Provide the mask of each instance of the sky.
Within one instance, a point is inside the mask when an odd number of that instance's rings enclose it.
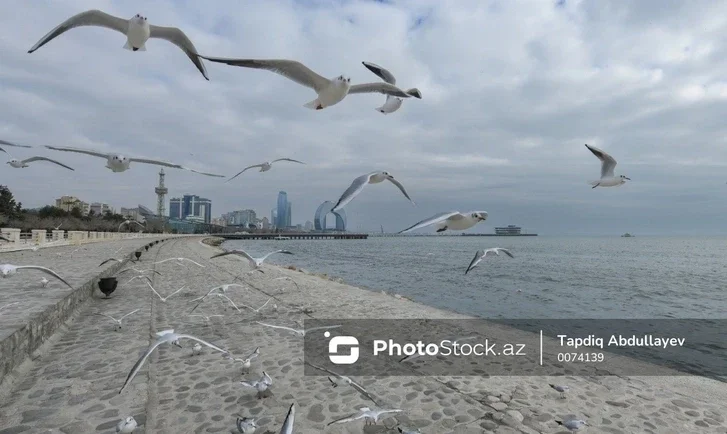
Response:
[[[47,156],[75,168],[75,173],[42,161],[23,169],[0,167],[0,184],[7,184],[26,208],[44,206],[62,195],[74,195],[88,202],[106,202],[117,208],[142,204],[156,210],[157,167],[137,163],[124,173],[112,173],[101,158],[44,149],[44,145],[77,147],[171,161],[199,170],[231,176],[250,165],[288,156],[308,164],[276,163],[269,172],[248,171],[231,182],[174,169],[166,169],[169,198],[188,193],[212,199],[213,217],[235,209],[255,208],[259,217],[269,216],[280,190],[286,191],[293,207],[293,223],[305,223],[325,199],[335,201],[355,177],[375,170],[388,170],[407,188],[415,207],[390,182],[369,186],[346,207],[350,230],[395,232],[438,212],[484,210],[490,217],[471,231],[492,232],[495,226],[514,224],[543,235],[676,234],[727,234],[727,32],[727,16],[720,1],[641,0],[637,2],[568,0],[244,1],[29,0],[5,5],[0,21],[0,139],[32,145],[33,149],[8,149],[14,157]],[[348,76],[353,84],[380,80],[360,63],[371,61],[390,69],[402,88],[418,87],[424,99],[407,99],[398,111],[386,116],[376,111],[386,97],[379,94],[350,95],[337,105],[316,112],[303,107],[316,93],[274,73],[205,62],[211,81],[206,81],[180,49],[163,40],[149,40],[145,52],[124,51],[125,35],[95,26],[72,29],[31,54],[26,51],[50,30],[74,14],[93,8],[127,19],[140,12],[151,24],[181,27],[202,55],[240,58],[278,58],[298,60],[325,77]],[[603,149],[619,161],[615,171],[633,179],[621,187],[591,189],[588,182],[600,177],[600,163],[584,146],[585,142]]]

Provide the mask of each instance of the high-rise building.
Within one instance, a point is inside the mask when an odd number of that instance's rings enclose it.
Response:
[[[270,222],[267,217],[263,217],[263,218],[261,221],[261,229],[263,229],[265,230],[270,228]]]
[[[90,204],[89,208],[89,212],[93,211],[94,215],[103,215],[107,213],[105,212],[114,212],[114,209],[109,205],[105,203],[101,203],[95,202]]]
[[[255,211],[251,209],[247,209],[245,210],[239,210],[230,212],[223,215],[222,218],[224,218],[229,225],[236,225],[247,226],[251,224],[255,224],[257,220],[257,216]]]
[[[55,200],[55,207],[63,209],[65,211],[69,212],[78,207],[82,214],[88,214],[89,208],[89,204],[80,200],[80,199],[74,196],[63,196],[60,198]]]
[[[289,227],[293,226],[292,223],[292,202],[288,202],[286,220],[286,226]]]
[[[170,199],[170,205],[169,218],[182,220],[194,216],[196,221],[198,219],[208,224],[211,222],[211,200],[194,195],[185,194],[182,198],[174,198]]]
[[[277,202],[277,206],[276,227],[282,229],[289,226],[289,203],[287,199],[287,193],[281,190],[278,195]]]

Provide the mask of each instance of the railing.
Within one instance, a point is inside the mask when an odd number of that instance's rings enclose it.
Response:
[[[174,234],[136,233],[84,231],[76,231],[54,230],[50,233],[46,230],[33,230],[30,232],[23,232],[19,229],[13,228],[2,228],[0,231],[3,237],[10,241],[4,241],[0,240],[0,251],[5,251],[22,250],[46,247],[83,244],[97,242],[142,238],[161,237],[167,238],[172,237],[189,236],[184,234]]]

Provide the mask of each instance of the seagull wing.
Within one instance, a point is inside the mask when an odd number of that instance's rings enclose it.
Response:
[[[434,224],[442,222],[453,216],[462,215],[457,211],[451,211],[449,212],[441,213],[421,221],[413,225],[408,228],[398,232],[399,234],[408,232],[424,227]]]
[[[196,337],[190,335],[178,334],[177,337],[181,339],[184,338],[193,340],[197,342],[222,353],[227,353],[229,352],[216,346],[208,342]]]
[[[281,329],[289,331],[296,333],[297,333],[300,331],[295,329],[283,326],[278,326],[264,323],[257,321],[256,321],[258,324],[269,327],[274,328]]]
[[[290,407],[281,429],[280,434],[293,434],[294,425],[295,417],[295,405],[293,402]]]
[[[478,250],[469,265],[465,273],[466,274],[479,264],[485,256],[485,251],[483,250]]]
[[[362,386],[349,378],[349,385],[356,390],[362,395],[371,401],[376,405],[379,405],[375,398]]]
[[[394,85],[396,84],[396,80],[394,76],[391,72],[384,68],[376,64],[369,62],[362,62],[362,64],[368,69],[379,77],[387,83]]]
[[[188,57],[202,74],[205,79],[209,80],[206,69],[200,58],[194,45],[184,32],[178,28],[174,27],[166,27],[150,25],[150,38],[158,38],[166,40],[172,43],[184,51]]]
[[[276,159],[271,162],[271,164],[280,161],[286,161],[293,162],[301,164],[306,164],[306,163],[296,160],[288,158],[279,158],[281,159]]]
[[[241,256],[245,258],[250,262],[253,267],[255,266],[255,259],[251,257],[248,253],[242,250],[229,250],[212,256],[210,259],[214,258],[228,255],[233,254]]]
[[[104,265],[105,264],[109,262],[111,262],[115,261],[120,263],[123,262],[115,258],[110,258],[108,259],[107,259],[100,264],[99,267]],[[129,271],[127,268],[126,270],[122,270],[122,272],[125,271]]]
[[[272,385],[273,381],[271,377],[265,372],[263,370],[263,376],[260,381],[268,385]]]
[[[181,258],[182,261],[187,261],[192,263],[202,268],[205,268],[205,266],[198,263],[190,259],[186,258]]]
[[[74,171],[74,169],[55,160],[40,156],[35,156],[21,161],[21,163],[26,164],[35,161],[47,161],[55,164],[70,170]]]
[[[258,311],[264,308],[272,299],[272,297],[268,299],[263,305],[256,309],[256,311]]]
[[[216,294],[220,297],[226,299],[239,313],[240,311],[240,310],[236,304],[227,296],[224,294]]]
[[[2,140],[0,140],[0,144],[1,144],[13,147],[30,148],[32,148],[32,146],[24,145],[20,145],[10,142]],[[7,152],[3,150],[3,152]]]
[[[256,349],[246,357],[246,359],[251,360],[259,356],[260,352],[260,347],[256,347]]]
[[[46,145],[45,147],[52,150],[80,153],[107,159],[108,158],[108,154],[95,151],[78,148],[68,147],[58,147],[50,146]]]
[[[109,315],[101,313],[96,313],[96,315],[103,316],[108,318],[115,322],[119,322],[121,320],[118,320]]]
[[[496,248],[496,251],[499,251],[504,253],[509,256],[509,257],[514,258],[514,256],[508,249],[500,248]]]
[[[372,172],[365,175],[360,176],[354,179],[351,185],[344,192],[336,204],[332,209],[332,212],[344,207],[347,204],[361,192],[369,182],[370,178],[378,172]]]
[[[186,288],[186,285],[184,285],[177,290],[166,297],[166,299],[167,299],[180,292],[181,291]]]
[[[33,269],[45,272],[45,273],[50,275],[56,278],[66,284],[69,288],[74,289],[70,284],[54,271],[45,267],[31,265],[28,265],[24,266],[18,266],[15,268],[20,269]]]
[[[235,178],[244,172],[249,169],[259,167],[261,167],[265,164],[258,164],[256,165],[248,166],[238,173],[232,177],[227,180],[226,182],[228,182]]]
[[[406,191],[403,185],[397,180],[392,177],[389,177],[388,180],[396,186],[403,193],[406,198],[412,202],[412,204],[415,204]]]
[[[128,316],[129,316],[139,311],[141,309],[137,309],[133,311],[129,313],[128,313],[120,318],[119,321],[121,321]]]
[[[122,33],[126,35],[129,21],[103,12],[99,10],[91,10],[77,14],[71,17],[59,25],[44,36],[27,52],[32,53],[53,39],[71,29],[82,26],[96,26],[108,28]]]
[[[267,259],[270,256],[274,254],[280,253],[285,254],[293,255],[293,253],[287,250],[277,250],[264,255],[261,259],[261,261],[263,261]]]
[[[359,413],[339,419],[333,421],[328,424],[328,425],[344,423],[358,420],[365,417],[365,413],[361,412],[359,412]]]
[[[246,381],[247,380],[238,382],[244,386],[245,386],[253,388],[256,388],[259,381],[255,380],[251,381]]]
[[[601,174],[601,178],[614,176],[614,170],[617,163],[615,159],[608,154],[598,148],[586,144],[585,146],[596,156],[600,159],[602,163]]]
[[[328,86],[331,81],[326,78],[321,76],[301,63],[293,60],[275,59],[234,59],[199,56],[210,61],[235,66],[267,70],[283,76],[299,84],[313,89],[318,93],[324,88]]]
[[[155,294],[162,300],[164,300],[164,299],[153,287],[150,282],[147,282],[147,284],[154,293]]]
[[[169,336],[173,335],[174,332],[163,335],[161,335],[159,339],[156,340],[136,362],[129,373],[122,387],[119,391],[120,395],[127,386],[133,379],[141,368],[144,363],[155,349],[163,343],[171,341],[173,339]]]
[[[371,83],[359,84],[350,86],[348,94],[373,93],[379,93],[404,98],[410,97],[411,96],[399,88],[391,84],[383,82]]]

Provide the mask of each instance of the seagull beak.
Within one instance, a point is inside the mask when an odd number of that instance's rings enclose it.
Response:
[[[631,180],[631,178],[625,177],[625,179],[630,180]]]

